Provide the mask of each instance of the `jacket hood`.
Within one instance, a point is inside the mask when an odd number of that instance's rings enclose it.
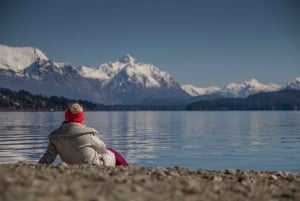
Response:
[[[80,123],[70,122],[69,123],[65,123],[61,125],[58,129],[54,130],[49,136],[50,138],[56,136],[69,136],[80,135],[94,133],[99,133],[93,128],[92,128]]]

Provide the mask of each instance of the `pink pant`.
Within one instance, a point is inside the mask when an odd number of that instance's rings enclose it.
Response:
[[[115,150],[111,148],[109,148],[107,149],[114,153],[116,160],[116,166],[129,166],[127,162],[120,153]]]

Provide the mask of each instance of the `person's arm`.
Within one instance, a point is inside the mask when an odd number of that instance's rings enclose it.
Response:
[[[41,164],[51,164],[55,159],[57,155],[58,154],[56,149],[52,142],[49,139],[49,143],[46,151],[42,157],[39,161],[38,163]]]
[[[94,142],[93,147],[96,151],[96,152],[100,154],[104,154],[106,151],[106,147],[105,143],[101,140],[99,138],[97,134],[98,133],[92,133],[91,136]]]

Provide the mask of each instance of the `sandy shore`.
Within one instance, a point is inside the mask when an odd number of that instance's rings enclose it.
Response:
[[[130,201],[140,201],[144,200],[155,201],[166,201],[170,200],[179,201],[186,200],[190,201],[195,200],[229,200],[233,201],[238,200],[251,200],[255,201],[264,200],[300,200],[300,173],[253,171],[227,170],[221,171],[193,170],[176,167],[172,168],[121,167],[113,168],[106,168],[94,166],[90,166],[68,165],[64,163],[55,166],[51,166],[31,164],[24,162],[20,162],[15,164],[4,164],[0,165],[0,200],[7,201],[52,201],[56,200],[67,201]]]

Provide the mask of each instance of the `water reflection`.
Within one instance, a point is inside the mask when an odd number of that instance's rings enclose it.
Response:
[[[56,118],[59,116],[54,113],[38,112],[33,113],[23,112],[1,112],[0,115],[1,122],[0,127],[0,163],[8,163],[15,162],[19,160],[27,160],[31,162],[36,162],[40,156],[40,155],[45,149],[47,145],[47,136],[50,130],[54,130],[54,126],[59,120]]]
[[[116,149],[127,158],[130,164],[142,166],[162,166],[166,167],[181,166],[192,168],[215,169],[222,169],[229,168],[238,169],[273,170],[300,171],[300,112],[151,112],[147,112],[86,112],[86,123],[98,130],[100,136],[108,146]],[[16,162],[18,160],[23,159],[33,162],[37,162],[47,146],[47,134],[61,124],[63,117],[63,112],[35,112],[31,113],[3,112],[0,115],[0,163]]]
[[[170,113],[148,112],[102,112],[98,113],[89,113],[89,118],[87,118],[87,122],[99,131],[101,136],[108,145],[117,149],[128,158],[131,164],[137,164],[141,162],[145,164],[152,164],[152,158],[157,158],[157,153],[172,147],[168,145],[177,141],[178,141],[179,136],[174,137],[173,135],[180,131],[181,126],[178,119],[174,123],[173,121],[174,115]],[[97,124],[93,123],[95,119],[97,119]],[[177,132],[172,131],[172,129],[177,129]]]

